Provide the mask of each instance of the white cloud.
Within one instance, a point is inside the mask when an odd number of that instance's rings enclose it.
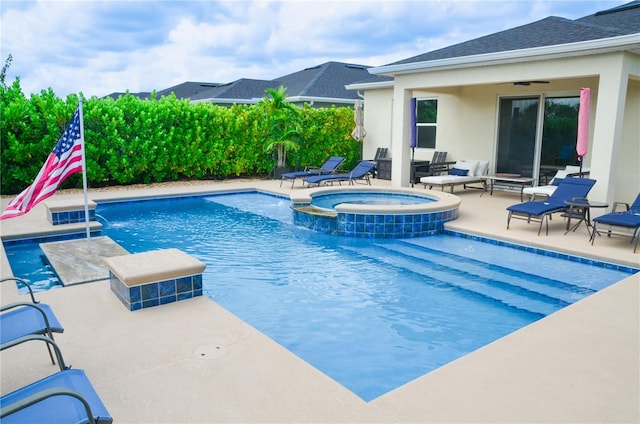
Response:
[[[88,96],[103,96],[112,92],[129,90],[133,92],[161,89],[186,81],[228,82],[241,78],[271,79],[331,60],[378,66],[554,15],[572,19],[624,3],[619,1],[328,1],[136,1],[28,1],[3,0],[0,21],[2,62],[11,53],[14,59],[7,75],[10,83],[18,75],[25,95],[51,87],[58,96],[81,92]]]

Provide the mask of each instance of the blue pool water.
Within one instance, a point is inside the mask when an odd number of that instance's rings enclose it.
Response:
[[[379,205],[405,205],[422,204],[434,202],[435,199],[423,196],[395,193],[361,192],[353,191],[355,192],[323,194],[313,196],[311,204],[316,207],[333,210],[338,205],[343,203],[356,204]]]
[[[293,226],[289,200],[253,192],[238,194],[107,204],[99,204],[97,210],[105,226],[103,232],[132,253],[161,248],[175,247],[191,254],[207,264],[203,280],[206,295],[236,315],[367,401],[371,400],[630,275],[632,271],[566,260],[457,236],[443,235],[403,240],[374,240],[324,235]],[[14,246],[5,244],[15,275],[24,275],[15,262]]]

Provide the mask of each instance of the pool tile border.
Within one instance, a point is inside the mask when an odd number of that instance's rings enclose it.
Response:
[[[524,245],[508,241],[490,238],[462,232],[445,229],[443,234],[459,237],[501,246],[504,246],[545,256],[557,258],[575,262],[582,263],[604,268],[623,272],[631,274],[640,272],[640,268],[636,268],[624,265],[616,264],[595,259],[586,258],[572,254],[554,251],[547,249]]]

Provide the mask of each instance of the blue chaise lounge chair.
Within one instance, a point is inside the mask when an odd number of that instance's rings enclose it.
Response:
[[[310,186],[338,182],[339,184],[343,181],[348,181],[349,185],[353,185],[356,181],[363,180],[366,184],[371,185],[369,175],[374,172],[376,165],[374,162],[368,161],[362,161],[348,173],[325,175],[320,175],[308,177],[302,180]]]
[[[283,174],[282,173],[280,186],[282,186],[282,182],[285,180],[292,180],[292,189],[297,178],[303,178],[318,175],[332,174],[336,172],[339,166],[346,160],[342,157],[331,157],[319,168],[307,168],[303,171],[291,172]]]
[[[60,371],[42,379],[0,397],[0,420],[3,424],[20,423],[94,423],[106,424],[114,422],[85,373],[78,369],[71,369],[65,365],[59,348],[55,342],[49,338],[37,335],[31,335],[14,340],[9,345],[14,346],[29,341],[42,341],[53,347],[57,357]]]
[[[540,222],[538,233],[539,236],[542,227],[542,223],[546,221],[546,234],[548,234],[548,220],[552,213],[565,211],[569,206],[564,202],[576,199],[585,199],[596,181],[592,179],[582,178],[566,178],[560,183],[555,191],[546,199],[538,201],[530,201],[517,204],[507,207],[508,215],[507,230],[509,227],[511,218],[529,221]]]
[[[0,279],[0,283],[6,281],[16,281],[21,284],[25,285],[28,289],[32,302],[17,302],[0,307],[0,344],[0,350],[4,350],[8,345],[8,343],[23,336],[34,334],[47,336],[53,340],[53,333],[63,333],[64,329],[49,305],[37,302],[35,298],[32,289],[26,280],[14,277],[9,277]],[[51,350],[47,344],[52,363],[55,364]]]
[[[614,203],[613,212],[599,216],[593,219],[594,230],[591,239],[591,244],[593,244],[597,233],[599,236],[599,231],[606,231],[608,236],[615,235],[630,237],[632,245],[635,241],[633,253],[635,253],[637,249],[640,236],[640,193],[631,205],[623,203],[626,207],[626,211],[616,212],[615,209],[619,202]],[[598,229],[598,227],[608,226],[608,228],[602,229]]]

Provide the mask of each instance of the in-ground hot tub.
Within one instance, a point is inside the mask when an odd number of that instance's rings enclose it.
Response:
[[[347,187],[332,187],[330,188],[319,188],[291,195],[294,223],[320,232],[354,237],[375,238],[402,238],[419,237],[441,232],[444,228],[444,223],[457,218],[460,199],[453,194],[431,191],[426,194],[420,194],[413,190],[401,188]]]

